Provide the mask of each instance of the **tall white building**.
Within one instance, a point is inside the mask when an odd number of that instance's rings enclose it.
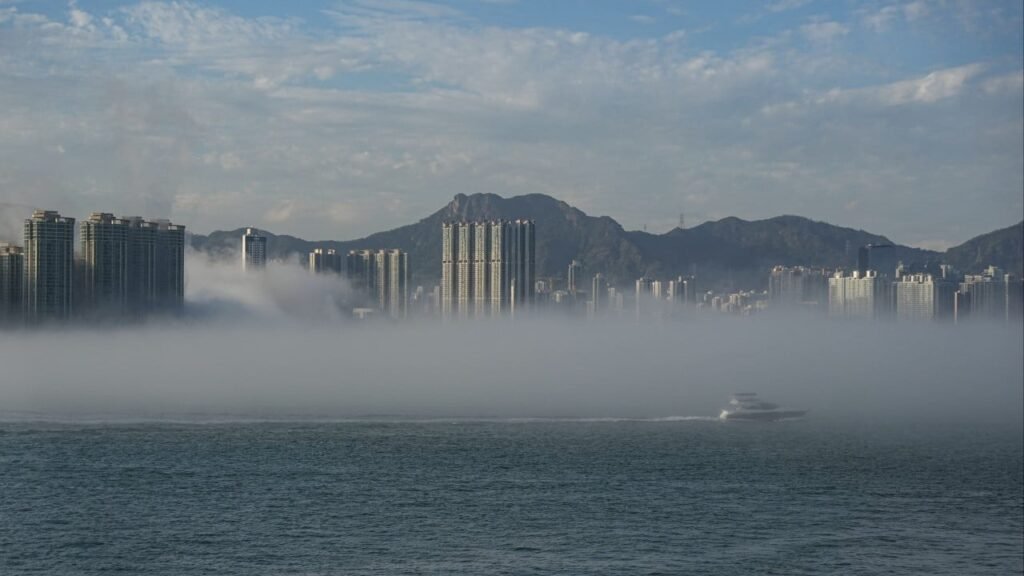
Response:
[[[834,317],[849,318],[877,319],[890,317],[892,310],[892,283],[873,270],[869,270],[862,274],[859,270],[848,275],[840,271],[835,273],[829,280],[829,314]]]
[[[955,288],[953,284],[936,278],[929,274],[907,274],[901,276],[900,280],[894,283],[895,289],[895,312],[898,320],[932,320],[948,318],[952,317]]]
[[[408,258],[407,253],[396,249],[379,251],[376,256],[378,301],[382,312],[395,319],[403,319],[407,317],[408,297]]]
[[[442,224],[442,263],[441,281],[439,293],[440,297],[440,313],[443,318],[452,318],[455,314],[455,307],[457,287],[457,279],[458,273],[457,266],[458,224],[446,222]]]
[[[594,275],[591,284],[591,296],[592,310],[594,314],[601,314],[601,312],[606,306],[607,294],[606,296],[607,284],[604,277],[600,272]]]
[[[441,311],[444,318],[498,316],[515,312],[516,308],[530,307],[534,303],[536,291],[535,262],[535,229],[532,220],[443,223],[442,228],[442,256]]]
[[[36,210],[24,225],[24,313],[26,321],[66,320],[71,316],[73,305],[74,233],[75,218],[62,217],[55,211]]]
[[[652,294],[654,283],[652,279],[645,277],[641,277],[635,281],[635,295],[634,299],[635,315],[637,320],[650,314],[653,307],[653,296]]]
[[[247,228],[245,233],[242,238],[242,260],[243,270],[247,271],[258,270],[266,267],[267,253],[267,238],[261,235],[257,229],[253,228]]]

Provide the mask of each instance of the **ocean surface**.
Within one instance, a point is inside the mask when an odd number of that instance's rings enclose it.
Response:
[[[736,424],[694,419],[657,421],[455,421],[0,423],[0,574],[90,575],[95,574],[202,575],[603,574],[1021,574],[1024,569],[1024,448],[1020,426],[919,424],[826,425],[813,420],[765,424]]]

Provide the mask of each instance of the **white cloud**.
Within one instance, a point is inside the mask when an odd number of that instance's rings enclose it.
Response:
[[[1020,121],[1020,110],[978,105],[966,98],[956,114],[927,105],[974,93],[1019,93],[1019,72],[978,81],[982,63],[909,75],[897,66],[856,67],[858,55],[840,51],[857,40],[842,20],[809,22],[803,30],[730,51],[700,50],[700,32],[683,31],[658,38],[618,40],[580,30],[483,26],[455,11],[425,4],[346,2],[318,27],[283,18],[245,18],[203,4],[143,2],[88,21],[89,30],[36,15],[11,12],[0,26],[0,107],[11,112],[0,119],[0,189],[14,190],[12,201],[48,202],[65,211],[84,213],[101,205],[118,212],[172,217],[201,232],[250,224],[307,237],[353,237],[411,222],[437,209],[457,192],[546,193],[574,199],[633,228],[701,202],[701,213],[756,217],[794,211],[886,232],[905,225],[889,211],[877,210],[892,188],[906,189],[910,198],[969,189],[988,195],[959,210],[1006,214],[1007,194],[1020,181],[1019,142],[995,129]],[[953,136],[968,129],[995,135],[984,149],[964,150]],[[936,153],[897,162],[913,144]],[[857,201],[853,214],[841,207]]]
[[[788,11],[800,8],[811,3],[814,0],[777,0],[779,1],[769,3],[767,6],[768,10],[772,12],[781,12]]]
[[[294,199],[286,199],[278,202],[264,213],[264,220],[273,224],[279,224],[287,222],[292,219],[300,208],[300,202]]]
[[[890,84],[877,89],[877,95],[885,104],[896,105],[914,102],[923,103],[931,103],[956,96],[960,94],[969,80],[984,69],[984,65],[978,63],[959,67],[936,71],[922,77]]]
[[[818,22],[811,22],[801,27],[801,31],[808,40],[815,43],[821,43],[825,44],[830,43],[841,37],[846,35],[849,31],[847,27],[835,21],[822,21]]]
[[[865,101],[878,103],[888,106],[896,106],[916,103],[921,104],[929,104],[960,95],[966,87],[969,80],[984,70],[985,64],[975,63],[968,65],[936,71],[926,75],[882,85],[863,88],[849,89],[834,88],[818,96],[816,100],[820,103],[849,102]]]
[[[982,85],[985,92],[990,94],[1013,93],[1020,93],[1024,87],[1024,71],[1017,71],[986,79]]]

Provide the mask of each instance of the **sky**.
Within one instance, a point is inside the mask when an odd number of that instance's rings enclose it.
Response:
[[[451,0],[364,0],[287,2],[228,0],[219,3],[0,0],[0,205],[14,222],[36,206],[82,218],[92,211],[170,218],[200,233],[251,225],[309,239],[349,239],[415,222],[440,208],[457,193],[550,194],[594,215],[611,215],[628,229],[668,232],[684,213],[687,225],[731,215],[749,219],[795,214],[886,235],[899,242],[938,250],[1024,219],[1024,23],[1021,2],[928,0],[860,2],[789,0],[750,2]]]

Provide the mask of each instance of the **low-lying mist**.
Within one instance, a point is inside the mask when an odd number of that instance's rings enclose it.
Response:
[[[866,323],[777,315],[738,318],[710,315],[642,326],[632,321],[588,321],[557,317],[458,323],[423,320],[400,324],[352,321],[339,311],[352,303],[352,293],[341,279],[309,275],[295,263],[275,264],[260,274],[244,275],[233,265],[195,257],[189,259],[188,316],[183,320],[152,321],[144,325],[102,329],[27,330],[0,332],[0,417],[51,417],[101,415],[144,418],[439,417],[644,418],[715,417],[734,391],[753,391],[786,407],[810,409],[810,419],[997,421],[1018,424],[1024,419],[1024,375],[1022,326]]]

